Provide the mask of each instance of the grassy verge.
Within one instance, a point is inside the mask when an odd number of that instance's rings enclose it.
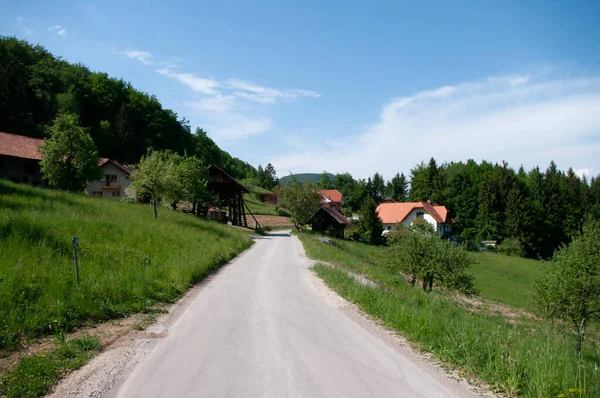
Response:
[[[46,394],[54,384],[68,372],[77,369],[85,364],[100,348],[100,344],[97,338],[91,337],[85,337],[78,339],[60,342],[58,348],[48,353],[25,357],[11,370],[0,376],[0,395],[8,398],[25,397],[37,397]]]
[[[146,310],[158,302],[173,302],[194,284],[252,244],[251,238],[247,234],[223,225],[202,220],[192,216],[161,208],[158,219],[153,219],[150,206],[46,190],[0,181],[0,346],[0,350],[14,349],[23,341],[126,315]],[[81,273],[81,284],[76,283],[71,242],[73,236],[79,237],[79,257]]]
[[[493,300],[528,310],[534,306],[534,298],[532,293],[535,280],[539,278],[541,270],[541,262],[534,260],[516,257],[511,257],[501,254],[486,252],[474,253],[476,262],[471,269],[471,271],[475,277],[475,283],[482,295]]]
[[[495,389],[511,396],[542,397],[574,396],[593,397],[600,396],[600,373],[595,369],[597,358],[593,358],[594,353],[588,350],[586,359],[579,361],[575,358],[571,339],[548,325],[541,325],[535,330],[508,323],[504,318],[480,313],[473,313],[459,307],[440,295],[424,293],[420,290],[399,284],[396,288],[383,289],[364,286],[341,270],[318,265],[313,269],[328,285],[346,299],[357,304],[365,311],[381,319],[386,325],[399,331],[412,341],[417,342],[424,351],[432,352],[443,361],[460,368],[491,384]]]
[[[279,215],[276,210],[274,205],[268,203],[262,202],[251,195],[244,195],[244,200],[251,212],[255,215],[272,215],[276,216]]]

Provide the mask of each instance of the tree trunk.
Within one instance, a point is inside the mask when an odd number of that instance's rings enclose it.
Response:
[[[173,201],[171,204],[172,210],[177,210],[177,207],[178,201]]]
[[[432,289],[434,278],[432,274],[429,278],[429,292],[433,291],[432,290]]]
[[[156,199],[155,199],[151,202],[153,202],[153,208],[154,218],[157,218],[157,208]]]
[[[425,291],[427,290],[427,285],[428,277],[427,275],[423,277],[422,285],[422,289]]]
[[[197,215],[196,211],[197,205],[196,207],[196,202],[193,202],[192,207],[192,214]]]

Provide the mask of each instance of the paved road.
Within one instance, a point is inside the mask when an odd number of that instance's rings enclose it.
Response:
[[[463,397],[474,396],[466,388],[440,374],[435,368],[416,363],[396,349],[334,305],[317,289],[309,270],[310,261],[302,257],[303,249],[298,239],[282,233],[259,240],[254,247],[225,269],[196,299],[160,343],[136,368],[120,389],[119,397],[407,397]]]

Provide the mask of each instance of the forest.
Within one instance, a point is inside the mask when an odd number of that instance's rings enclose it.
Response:
[[[350,211],[359,211],[365,198],[370,197],[378,202],[387,196],[401,202],[430,200],[434,203],[446,206],[456,223],[453,227],[453,233],[467,240],[493,239],[501,241],[508,238],[517,239],[523,247],[526,256],[536,258],[549,258],[558,247],[569,242],[572,236],[581,231],[585,221],[589,216],[600,220],[600,175],[588,181],[585,176],[581,179],[571,167],[566,173],[558,169],[552,160],[545,171],[536,166],[527,173],[522,166],[516,171],[505,162],[493,164],[486,161],[478,163],[472,160],[439,164],[432,157],[428,163],[422,162],[411,169],[410,175],[397,174],[388,182],[377,172],[372,178],[356,180],[348,173],[334,175],[333,179],[324,172],[319,187],[338,189],[344,196],[344,203]]]
[[[207,163],[217,164],[233,176],[240,179],[255,177],[257,172],[254,167],[222,150],[218,146],[201,127],[192,132],[189,122],[171,110],[164,108],[155,96],[139,91],[126,81],[109,76],[105,73],[91,71],[83,64],[71,64],[52,54],[44,48],[13,37],[0,36],[0,131],[15,134],[41,138],[47,137],[47,129],[60,114],[73,114],[77,116],[80,125],[88,130],[98,150],[99,156],[113,159],[123,163],[135,163],[150,150],[169,150],[180,155],[197,156]]]

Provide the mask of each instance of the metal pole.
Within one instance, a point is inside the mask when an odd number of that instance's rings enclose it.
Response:
[[[80,284],[80,277],[78,263],[78,240],[77,236],[72,238],[72,242],[74,253],[74,260],[76,272],[76,275],[77,283]]]

